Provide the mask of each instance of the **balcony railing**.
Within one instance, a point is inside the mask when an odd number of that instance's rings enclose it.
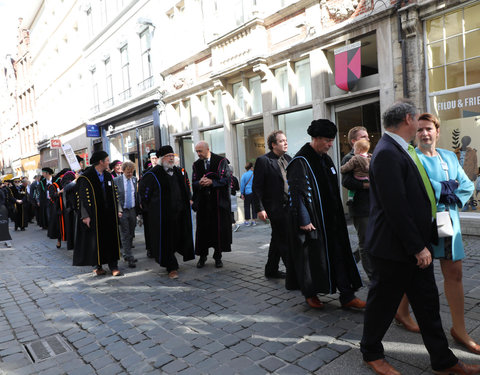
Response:
[[[131,97],[131,88],[128,88],[128,89],[120,93],[119,92],[119,97],[121,101],[124,101]]]
[[[138,84],[138,87],[140,91],[144,91],[153,86],[153,76],[151,76],[146,79]]]
[[[105,101],[104,101],[103,105],[104,103],[105,108],[108,108],[114,105],[114,101],[113,98],[114,97],[110,98]]]
[[[99,112],[100,110],[100,109],[99,105],[94,105],[96,106],[93,106],[90,110],[91,113],[95,114]]]

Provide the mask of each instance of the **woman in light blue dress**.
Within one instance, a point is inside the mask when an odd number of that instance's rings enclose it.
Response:
[[[465,256],[460,226],[459,211],[470,198],[474,190],[474,185],[462,168],[455,153],[447,150],[436,148],[436,143],[439,136],[439,121],[435,116],[426,113],[419,116],[419,127],[417,132],[416,141],[418,146],[416,150],[419,157],[427,172],[436,196],[437,206],[437,212],[449,210],[452,221],[454,233],[452,237],[440,238],[438,245],[433,245],[434,257],[439,259],[444,279],[444,291],[451,311],[452,321],[451,336],[459,343],[475,354],[480,354],[480,346],[471,339],[465,328],[464,309],[464,294],[462,278],[462,260]]]

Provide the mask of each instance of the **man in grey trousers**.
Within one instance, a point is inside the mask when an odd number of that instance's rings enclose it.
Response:
[[[135,231],[138,206],[137,184],[137,180],[133,173],[135,169],[134,163],[130,161],[127,161],[122,164],[123,175],[117,177],[113,180],[117,187],[119,203],[123,209],[123,215],[119,220],[121,243],[122,241],[122,254],[125,261],[128,262],[128,267],[135,268],[137,259],[135,259],[132,253],[132,244]]]

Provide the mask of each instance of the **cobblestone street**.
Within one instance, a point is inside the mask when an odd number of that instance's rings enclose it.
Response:
[[[249,374],[371,374],[362,361],[358,347],[362,331],[363,312],[341,309],[337,296],[322,296],[321,301],[327,302],[324,310],[316,311],[308,307],[298,291],[292,292],[285,289],[282,280],[268,280],[262,275],[268,249],[270,227],[262,224],[255,227],[242,227],[234,234],[233,251],[223,256],[224,268],[216,269],[210,256],[204,269],[196,269],[196,261],[180,264],[179,280],[171,280],[153,260],[146,257],[142,228],[137,229],[134,253],[139,260],[135,269],[130,269],[120,262],[124,276],[114,278],[110,276],[94,277],[89,267],[71,267],[73,252],[55,248],[55,240],[48,240],[45,232],[33,224],[24,232],[13,232],[13,248],[1,247],[0,308],[0,374],[16,375],[95,374]],[[383,341],[389,361],[403,374],[431,374],[427,353],[419,335],[410,333],[393,324]],[[480,237],[465,237],[467,258],[464,264],[467,327],[473,338],[480,342],[480,290],[479,286],[480,272]],[[37,350],[38,345],[30,345],[39,358],[33,364],[24,346],[39,340],[52,338],[67,345],[58,349],[59,353]],[[450,316],[443,293],[442,277],[436,261],[436,274],[441,296],[443,322],[446,333],[450,328]],[[479,359],[463,350],[447,335],[457,357],[469,363]],[[353,248],[356,244],[353,227],[349,226]],[[357,293],[359,297],[366,298],[367,290],[366,286]]]

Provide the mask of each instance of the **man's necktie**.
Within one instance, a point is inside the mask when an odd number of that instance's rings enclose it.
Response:
[[[128,209],[132,208],[133,207],[132,200],[132,184],[131,179],[127,179],[126,197],[125,202],[125,208]]]
[[[436,204],[435,195],[433,189],[426,171],[419,158],[413,146],[409,144],[408,151],[416,165],[419,171],[430,201],[432,213],[432,217],[435,217],[436,213]]]
[[[207,171],[209,170],[210,162],[207,158],[205,161],[205,170]]]

